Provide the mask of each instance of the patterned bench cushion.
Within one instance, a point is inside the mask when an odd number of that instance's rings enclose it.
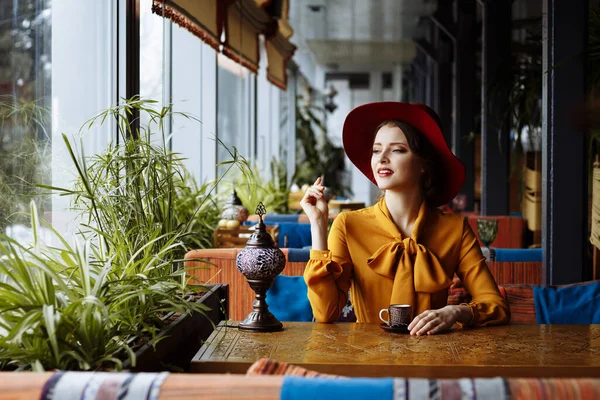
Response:
[[[505,298],[508,303],[511,314],[511,324],[537,324],[535,308],[533,286],[529,285],[499,285],[501,295]],[[458,278],[455,278],[452,286],[450,287],[448,295],[448,304],[453,305],[457,305],[470,302],[472,298],[466,290]]]
[[[500,285],[499,289],[503,297],[507,300],[511,313],[511,324],[561,323],[569,323],[568,316],[560,320],[560,314],[557,310],[553,310],[553,320],[546,316],[539,315],[536,311],[535,291],[547,293],[555,293],[554,300],[557,308],[560,305],[567,293],[572,293],[573,300],[565,302],[565,304],[573,305],[577,298],[581,301],[584,292],[587,293],[591,292],[583,303],[577,307],[583,312],[587,311],[587,317],[590,321],[578,321],[581,322],[594,323],[598,317],[598,313],[595,306],[599,295],[600,280],[583,282],[565,285],[549,285],[545,286],[527,285]],[[471,297],[456,276],[449,290],[448,303],[455,305],[470,302]],[[567,313],[572,312],[565,309]]]
[[[556,398],[585,399],[600,398],[600,379],[588,378],[571,379],[567,378],[472,378],[450,379],[396,378],[378,378],[371,379],[347,377],[316,372],[302,367],[270,359],[260,359],[250,366],[246,374],[250,376],[265,375],[281,375],[285,376],[280,399],[301,399],[314,397],[316,391],[322,395],[324,389],[333,390],[330,399],[340,398],[349,400],[355,398],[354,394],[358,393],[356,385],[362,383],[366,386],[375,385],[389,385],[388,396],[379,396],[380,400],[388,399],[459,399],[463,398],[476,399],[527,399]],[[331,385],[327,384],[327,379],[331,379]]]

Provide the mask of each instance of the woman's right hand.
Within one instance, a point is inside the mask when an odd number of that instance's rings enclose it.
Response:
[[[319,177],[312,186],[307,189],[305,194],[300,203],[302,208],[310,220],[311,224],[326,225],[328,222],[329,215],[328,210],[328,205],[324,193],[325,187],[321,183],[323,178]]]

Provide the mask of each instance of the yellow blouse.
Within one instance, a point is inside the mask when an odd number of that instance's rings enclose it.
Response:
[[[456,273],[474,300],[469,304],[473,313],[473,318],[470,325],[486,325],[508,323],[510,314],[507,303],[500,294],[497,285],[486,264],[476,237],[464,217],[445,213],[422,204],[410,238],[403,237],[392,220],[383,198],[378,203],[371,207],[356,211],[341,213],[334,221],[328,239],[328,251],[312,250],[304,274],[308,289],[308,296],[315,318],[321,322],[332,322],[337,320],[346,302],[349,289],[358,322],[379,323],[378,311],[392,304],[412,304],[413,317],[426,310],[442,308],[447,304],[448,290]]]

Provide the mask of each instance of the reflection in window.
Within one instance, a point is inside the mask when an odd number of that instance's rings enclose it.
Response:
[[[251,120],[252,94],[254,78],[247,69],[225,57],[219,54],[217,58],[218,62],[217,83],[218,90],[217,95],[217,137],[232,151],[234,146],[241,155],[250,160],[253,156],[251,146],[251,136],[254,131]],[[217,152],[217,162],[232,159],[227,150],[219,144]],[[218,171],[219,175],[225,172],[227,166]]]
[[[22,225],[29,225],[29,217],[15,213],[28,211],[30,200],[34,199],[38,205],[40,212],[49,211],[50,206],[40,195],[41,190],[33,184],[50,182],[50,133],[51,49],[51,0],[2,0],[0,4],[0,231],[19,237],[26,228]]]
[[[171,100],[166,95],[164,88],[169,83],[165,82],[169,70],[166,67],[170,61],[164,54],[165,43],[171,40],[165,35],[170,35],[170,20],[162,17],[152,12],[152,0],[140,0],[140,97],[144,99],[157,101],[153,108],[159,111],[162,106],[168,104]],[[159,129],[155,124],[150,124],[150,119],[148,113],[140,113],[140,127],[151,129],[153,133],[158,133]],[[158,144],[162,143],[162,138],[157,136],[152,139]]]

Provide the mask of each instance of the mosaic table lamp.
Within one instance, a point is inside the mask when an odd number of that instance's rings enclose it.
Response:
[[[236,260],[237,268],[246,278],[255,295],[252,312],[238,325],[239,329],[244,330],[262,332],[270,332],[282,330],[284,325],[269,311],[265,298],[267,290],[271,287],[276,276],[281,273],[285,266],[286,262],[284,254],[280,249],[275,247],[272,237],[266,230],[263,220],[266,210],[263,204],[259,203],[255,213],[259,216],[259,221],[246,246],[238,254]]]

